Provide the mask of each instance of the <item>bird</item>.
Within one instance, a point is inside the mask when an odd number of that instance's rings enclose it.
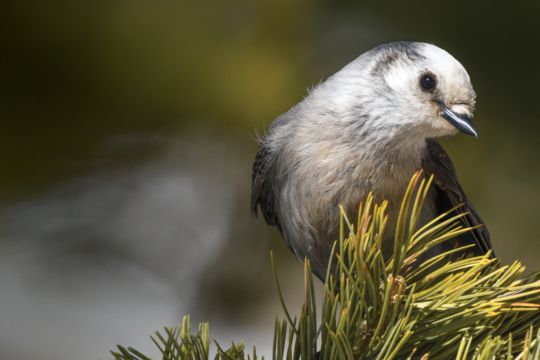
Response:
[[[380,45],[364,53],[310,90],[302,100],[273,121],[265,135],[261,137],[252,170],[251,211],[256,218],[260,211],[267,224],[276,226],[288,246],[300,260],[309,259],[313,273],[323,280],[326,273],[333,243],[338,238],[339,230],[340,204],[348,215],[357,213],[359,204],[371,193],[376,201],[388,200],[388,216],[390,228],[395,225],[402,197],[413,174],[421,170],[424,175],[433,175],[433,184],[423,208],[422,219],[424,223],[461,204],[459,211],[467,214],[461,218],[462,226],[475,228],[452,243],[443,243],[430,250],[430,257],[450,249],[449,246],[473,244],[469,254],[480,255],[493,251],[488,230],[460,184],[452,161],[437,139],[463,133],[477,138],[478,134],[473,121],[476,97],[469,75],[461,63],[446,51],[430,43],[400,41]],[[392,248],[391,230],[383,240],[383,248]]]

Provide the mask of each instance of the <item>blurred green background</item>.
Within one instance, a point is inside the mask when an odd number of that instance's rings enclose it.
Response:
[[[490,228],[496,251],[506,263],[520,258],[531,269],[540,269],[540,243],[537,239],[537,215],[540,211],[540,146],[539,71],[540,3],[531,1],[498,2],[488,1],[421,2],[417,1],[261,1],[245,0],[223,1],[58,1],[4,0],[0,13],[2,29],[0,132],[0,339],[0,359],[93,359],[110,357],[107,350],[119,343],[150,349],[146,335],[164,325],[175,324],[183,313],[192,312],[196,321],[210,320],[214,334],[222,343],[241,338],[265,351],[270,346],[272,321],[279,311],[268,259],[269,249],[277,251],[286,293],[293,307],[301,297],[300,267],[273,230],[251,218],[248,208],[251,162],[256,149],[255,136],[262,133],[271,120],[303,98],[306,90],[375,45],[396,40],[429,41],[451,52],[468,70],[478,95],[476,121],[481,138],[456,137],[443,142],[453,158],[463,185]]]

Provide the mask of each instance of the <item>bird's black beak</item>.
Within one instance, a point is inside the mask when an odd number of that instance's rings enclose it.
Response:
[[[468,115],[464,114],[459,114],[449,109],[444,103],[440,102],[439,104],[441,109],[441,116],[443,117],[455,127],[462,132],[471,136],[478,137],[478,133],[474,126],[472,117]]]

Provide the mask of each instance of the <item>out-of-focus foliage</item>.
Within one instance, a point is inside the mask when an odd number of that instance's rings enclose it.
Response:
[[[540,359],[540,273],[524,277],[524,267],[518,262],[504,266],[488,254],[473,258],[454,257],[470,245],[436,256],[418,265],[419,258],[432,247],[471,230],[460,225],[459,219],[464,214],[451,216],[449,211],[421,227],[417,225],[431,180],[423,179],[419,173],[413,177],[403,200],[396,227],[393,256],[386,260],[382,253],[382,241],[387,221],[386,211],[387,203],[374,204],[371,196],[361,208],[357,222],[352,224],[342,212],[340,239],[337,244],[335,269],[329,268],[324,288],[321,320],[318,324],[316,298],[309,262],[305,264],[304,285],[305,301],[299,314],[293,317],[284,306],[286,320],[275,322],[272,358],[276,360],[287,359],[430,359]],[[210,359],[208,323],[200,325],[198,334],[192,335],[189,323],[189,317],[185,317],[181,328],[166,328],[164,334],[157,333],[153,339],[165,359]],[[245,358],[243,345],[234,345],[228,350],[223,350],[217,343],[216,359],[257,359],[256,350]],[[119,360],[149,359],[136,350],[119,346],[113,354]]]

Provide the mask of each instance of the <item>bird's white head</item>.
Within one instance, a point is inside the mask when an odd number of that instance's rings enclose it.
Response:
[[[468,74],[464,68],[454,57],[444,50],[431,44],[410,42],[397,42],[379,46],[361,56],[330,78],[325,88],[331,92],[330,98],[335,106],[354,116],[361,116],[364,123],[372,129],[383,129],[391,136],[422,137],[422,138],[454,135],[461,132],[474,136],[478,135],[472,121],[472,117],[475,105],[475,94]]]

